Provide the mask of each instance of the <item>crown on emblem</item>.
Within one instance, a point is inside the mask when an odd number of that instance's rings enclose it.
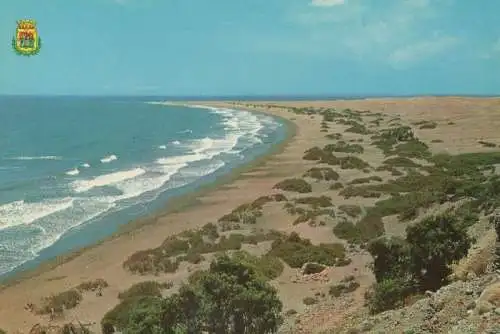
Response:
[[[21,20],[17,21],[18,28],[21,29],[34,29],[36,25],[36,24],[35,20],[34,20],[28,19],[30,20]]]

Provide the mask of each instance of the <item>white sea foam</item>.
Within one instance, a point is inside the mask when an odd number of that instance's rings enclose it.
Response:
[[[20,157],[7,158],[10,160],[60,160],[63,158],[59,156],[18,156]]]
[[[100,160],[103,163],[109,163],[118,159],[119,158],[115,155],[110,155],[105,157]]]
[[[71,170],[70,170],[66,172],[66,175],[73,176],[75,176],[79,174],[81,172],[76,168]]]
[[[69,208],[73,205],[73,198],[62,198],[64,199],[47,200],[40,202],[32,203],[28,203],[24,201],[17,201],[5,204],[0,206],[0,230],[10,227],[23,224],[29,224],[41,218]]]
[[[90,168],[91,167],[90,164],[86,163],[82,164],[82,167],[86,168]]]
[[[166,150],[165,149],[167,148],[166,145],[161,145],[157,147],[160,149]]]
[[[176,140],[171,143],[175,145],[180,145],[180,142]]]
[[[188,133],[192,133],[192,130],[191,129],[188,129],[180,131],[177,133],[181,134]]]
[[[111,186],[120,182],[140,176],[146,172],[143,168],[136,168],[131,170],[116,172],[99,176],[93,179],[87,180],[78,180],[73,182],[72,186],[75,191],[79,193],[84,192],[97,187],[107,186]]]

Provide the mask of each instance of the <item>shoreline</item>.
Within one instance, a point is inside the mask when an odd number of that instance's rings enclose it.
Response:
[[[296,134],[297,128],[296,124],[288,119],[277,114],[254,110],[250,108],[241,108],[235,107],[234,110],[241,110],[264,115],[271,116],[281,122],[285,128],[285,135],[283,139],[270,145],[270,148],[261,154],[226,173],[219,176],[213,181],[201,185],[194,190],[180,195],[175,195],[168,199],[166,203],[162,204],[162,208],[140,217],[134,219],[118,227],[118,230],[114,233],[85,247],[66,252],[50,259],[43,260],[32,268],[6,273],[0,277],[0,292],[5,289],[29,279],[55,269],[60,266],[78,257],[91,250],[104,245],[108,242],[134,234],[149,225],[154,225],[160,219],[170,214],[182,212],[188,210],[193,206],[200,205],[199,198],[230,184],[238,180],[245,173],[249,172],[263,164],[272,156],[281,152],[292,140]],[[214,107],[201,104],[197,101],[191,102],[157,102],[145,102],[151,104],[182,106],[203,109],[208,109]],[[227,105],[222,108],[231,108]]]

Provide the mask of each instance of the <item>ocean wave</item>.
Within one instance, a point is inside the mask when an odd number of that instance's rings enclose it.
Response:
[[[171,142],[173,143],[172,144],[176,145],[180,145],[180,141],[176,140]]]
[[[21,156],[17,157],[7,158],[9,160],[60,160],[63,158],[59,156]]]
[[[111,155],[107,156],[101,159],[101,163],[109,163],[118,159],[119,158],[115,155]]]
[[[5,204],[0,206],[0,230],[10,227],[25,224],[29,224],[37,220],[60,211],[70,208],[73,204],[73,199],[68,197],[63,199],[47,200],[41,202],[29,203],[22,201],[17,201]]]
[[[82,167],[86,168],[90,168],[91,167],[90,164],[86,163],[84,163],[83,162]]]
[[[95,178],[88,180],[80,180],[74,181],[71,185],[75,192],[79,193],[87,191],[97,187],[110,186],[126,180],[134,178],[146,173],[146,170],[139,168],[129,170],[111,173],[99,176]]]
[[[194,132],[190,129],[186,129],[186,130],[179,131],[178,134],[190,133]]]
[[[67,175],[71,176],[75,176],[79,174],[81,172],[76,168],[71,170],[70,170],[65,173]]]
[[[157,147],[160,149],[166,150],[165,149],[167,148],[166,145],[161,145]]]

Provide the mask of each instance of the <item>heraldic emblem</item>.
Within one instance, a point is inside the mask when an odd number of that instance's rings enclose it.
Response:
[[[41,39],[39,36],[36,26],[36,22],[33,20],[17,20],[17,26],[15,35],[12,40],[12,46],[15,52],[19,55],[30,56],[38,54],[41,47]]]

